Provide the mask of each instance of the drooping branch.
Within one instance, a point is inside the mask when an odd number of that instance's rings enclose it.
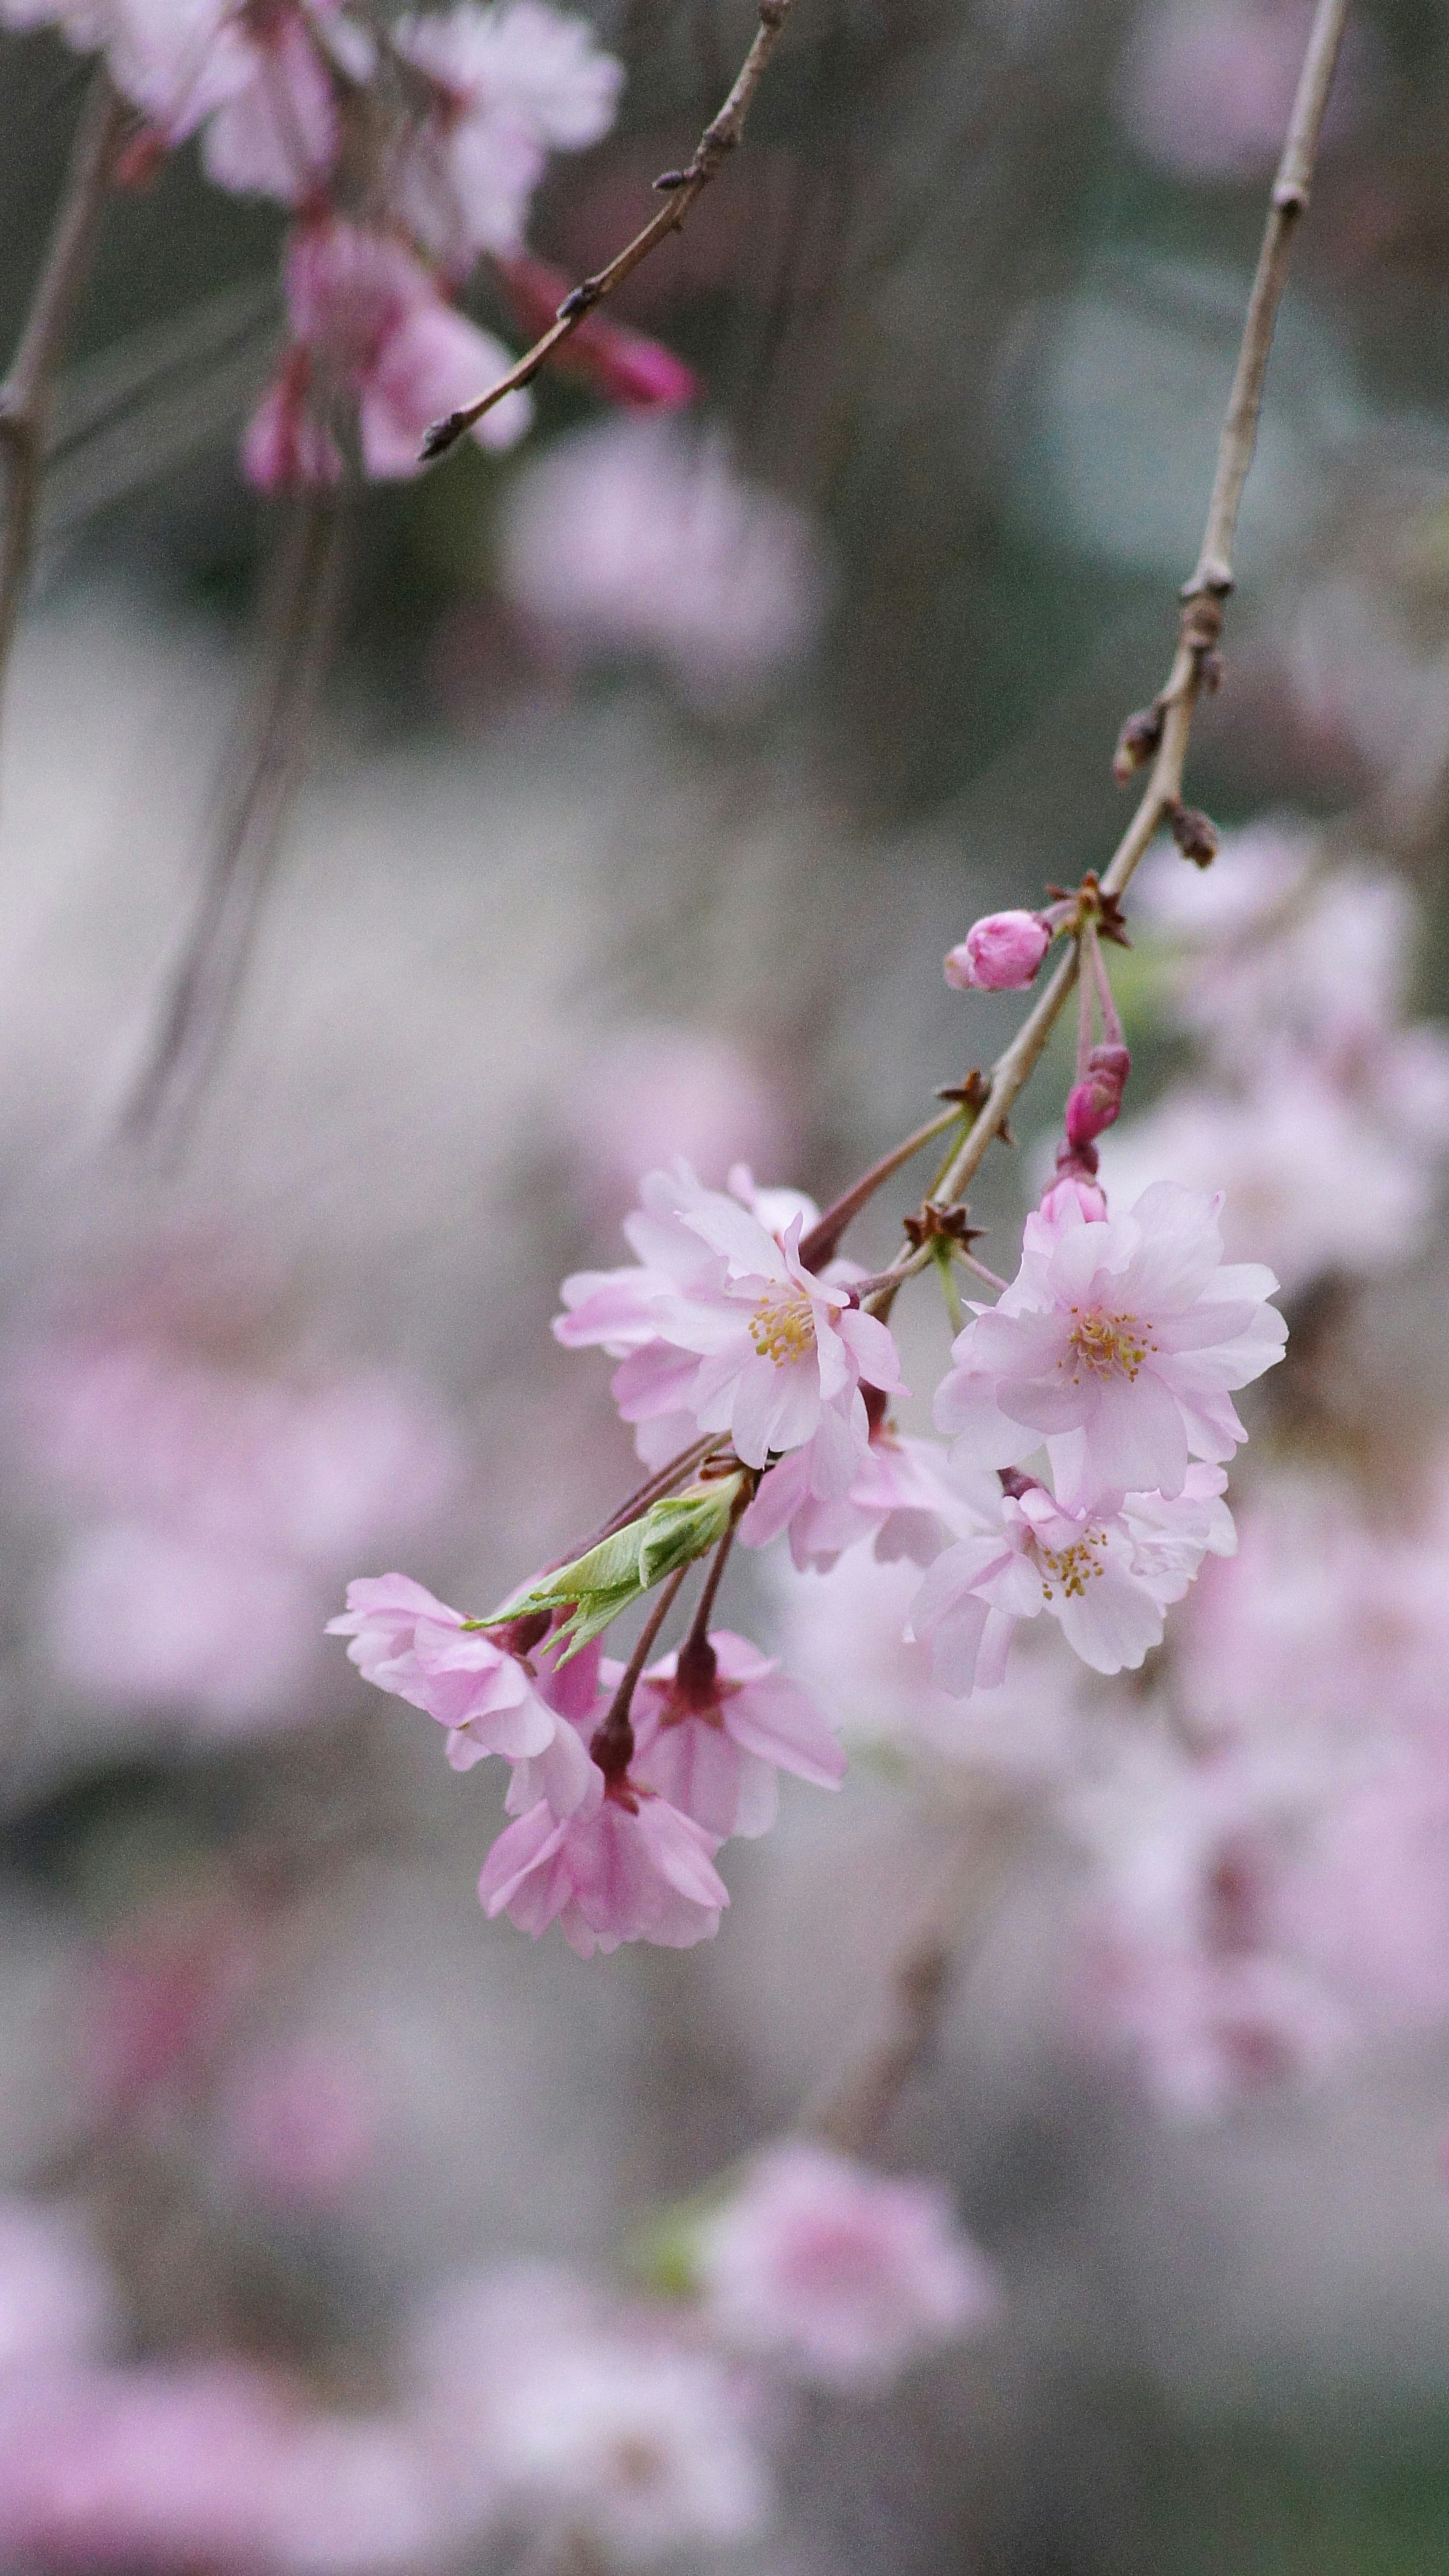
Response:
[[[1014,1796],[985,1806],[957,1825],[933,1888],[890,1963],[887,1984],[872,2031],[842,2071],[813,2097],[800,2116],[800,2126],[850,2155],[868,2158],[880,2148],[898,2099],[937,2049],[953,1983],[992,1917],[996,1897],[1027,1842],[1031,1827],[1029,1804]]]
[[[173,983],[155,1045],[128,1104],[123,1123],[132,1134],[150,1134],[164,1118],[178,1119],[196,1095],[228,1022],[242,976],[263,892],[277,852],[289,804],[305,766],[313,719],[330,663],[342,599],[346,525],[345,505],[332,492],[316,492],[297,503],[283,535],[262,651],[262,667],[244,731],[233,784],[222,808],[197,917]]]
[[[7,666],[28,577],[55,377],[89,266],[128,111],[103,69],[91,82],[72,148],[63,196],[17,351],[0,393],[0,447],[5,457],[5,514],[0,549],[0,686]]]
[[[513,368],[474,403],[452,413],[429,431],[422,452],[425,462],[441,457],[489,410],[511,392],[529,384],[564,340],[672,233],[680,230],[693,204],[741,141],[754,93],[779,43],[795,0],[759,0],[759,23],[748,53],[722,107],[703,131],[691,160],[684,168],[663,173],[653,185],[665,194],[666,202],[605,268],[583,279],[562,301],[556,319]]]
[[[1348,12],[1349,0],[1318,0],[1276,179],[1220,441],[1216,473],[1197,564],[1184,589],[1178,644],[1168,679],[1152,708],[1133,720],[1127,734],[1153,753],[1147,786],[1100,883],[1103,895],[1120,896],[1163,822],[1181,817],[1183,771],[1195,708],[1204,686],[1212,683],[1224,601],[1234,586],[1233,560],[1239,505],[1255,448],[1269,354],[1295,237],[1307,208],[1324,112]],[[1076,980],[1080,958],[1074,942],[1022,1026],[995,1064],[983,1107],[935,1193],[946,1204],[962,1198],[1049,1041]],[[895,1276],[876,1296],[877,1311],[887,1311],[899,1281],[931,1258],[929,1248],[907,1246],[893,1266]]]

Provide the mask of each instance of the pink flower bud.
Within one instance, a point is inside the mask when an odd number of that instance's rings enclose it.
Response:
[[[1123,1091],[1130,1069],[1130,1053],[1124,1045],[1105,1044],[1093,1048],[1088,1056],[1086,1078],[1071,1089],[1066,1106],[1066,1134],[1068,1145],[1076,1151],[1089,1146],[1097,1136],[1115,1122],[1120,1112]]]
[[[1101,1185],[1081,1169],[1064,1171],[1049,1187],[1040,1202],[1040,1213],[1050,1224],[1060,1225],[1067,1216],[1070,1207],[1075,1204],[1085,1222],[1102,1221],[1107,1217],[1107,1200]]]
[[[1051,932],[1039,914],[1023,910],[1011,910],[983,917],[972,926],[965,941],[952,949],[945,958],[945,980],[956,989],[1014,990],[1030,985],[1051,942]]]

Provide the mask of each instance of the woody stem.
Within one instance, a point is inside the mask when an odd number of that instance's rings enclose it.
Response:
[[[630,1713],[634,1691],[659,1633],[689,1569],[687,1565],[678,1569],[665,1583],[630,1656],[607,1714],[594,1734],[590,1746],[591,1756],[609,1780],[625,1774],[634,1753],[634,1739]]]

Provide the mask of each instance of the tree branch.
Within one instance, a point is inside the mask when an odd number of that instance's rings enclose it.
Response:
[[[747,55],[723,105],[702,134],[691,161],[681,170],[665,172],[653,185],[666,193],[666,203],[604,269],[582,280],[561,303],[556,320],[506,375],[472,404],[449,415],[428,432],[421,454],[426,462],[443,456],[482,416],[509,393],[529,384],[556,350],[599,303],[606,299],[669,234],[680,229],[695,201],[740,141],[754,94],[780,39],[795,0],[759,0],[759,24]]]
[[[1234,587],[1233,558],[1239,504],[1254,452],[1269,354],[1296,233],[1307,205],[1324,112],[1350,0],[1318,0],[1274,188],[1220,442],[1215,480],[1196,567],[1184,589],[1178,646],[1170,674],[1149,718],[1158,740],[1147,787],[1100,883],[1105,895],[1121,895],[1164,819],[1180,804],[1184,764],[1195,709],[1221,626],[1223,601]],[[937,1187],[942,1202],[960,1201],[1039,1060],[1076,981],[1079,960],[1075,943],[996,1065],[982,1110]],[[877,1311],[887,1311],[899,1281],[925,1265],[931,1251],[906,1247],[893,1266],[894,1278],[877,1293]]]
[[[260,677],[242,740],[237,774],[222,810],[199,912],[173,984],[156,1042],[125,1111],[122,1127],[135,1135],[150,1132],[168,1111],[174,1120],[184,1115],[210,1067],[236,999],[264,887],[275,859],[287,810],[306,762],[311,724],[330,662],[343,593],[346,510],[334,494],[316,492],[299,501],[290,517],[279,554]]]
[[[104,68],[92,80],[72,147],[64,193],[16,355],[0,392],[0,445],[5,457],[5,521],[0,546],[0,686],[4,678],[27,581],[55,375],[89,265],[127,113]]]

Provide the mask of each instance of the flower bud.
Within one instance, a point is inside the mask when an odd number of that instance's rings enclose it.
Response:
[[[1083,1219],[1090,1222],[1105,1220],[1108,1212],[1105,1193],[1100,1184],[1079,1167],[1060,1172],[1041,1199],[1039,1212],[1049,1223],[1060,1224],[1073,1204],[1078,1208]]]
[[[1119,1117],[1125,1083],[1130,1071],[1130,1053],[1124,1045],[1105,1044],[1093,1048],[1088,1057],[1086,1078],[1073,1087],[1066,1105],[1066,1136],[1069,1147],[1077,1151],[1087,1146]]]
[[[1187,808],[1179,804],[1171,810],[1168,818],[1173,837],[1182,855],[1201,868],[1207,868],[1218,850],[1218,833],[1210,818],[1199,810]]]
[[[974,924],[965,940],[947,954],[944,971],[947,983],[958,989],[1015,990],[1030,985],[1051,942],[1051,931],[1039,914],[1023,910],[1011,910],[983,917]]]

